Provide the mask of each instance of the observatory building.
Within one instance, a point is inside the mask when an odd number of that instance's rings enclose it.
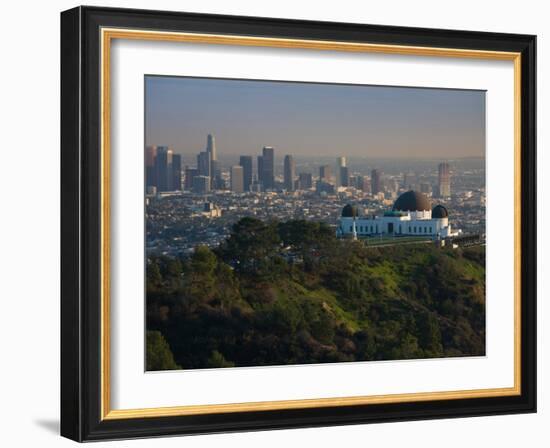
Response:
[[[414,236],[440,239],[460,235],[460,231],[452,233],[447,209],[442,205],[437,205],[432,209],[428,198],[422,193],[411,190],[400,195],[395,202],[392,209],[386,212],[381,216],[363,216],[357,206],[349,204],[343,208],[337,233],[338,237],[351,237],[355,239],[359,237],[382,236]]]

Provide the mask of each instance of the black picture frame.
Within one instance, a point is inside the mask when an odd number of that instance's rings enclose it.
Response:
[[[536,412],[536,74],[536,36],[526,35],[323,22],[91,7],[78,7],[61,13],[61,373],[61,435],[79,441],[289,428]],[[521,290],[521,395],[512,396],[313,408],[106,420],[101,418],[101,261],[100,244],[101,230],[100,75],[100,31],[102,27],[176,31],[231,35],[386,44],[410,46],[515,52],[521,53]]]

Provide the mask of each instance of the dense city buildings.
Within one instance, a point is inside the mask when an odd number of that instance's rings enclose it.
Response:
[[[454,237],[459,229],[466,235],[485,235],[485,168],[483,159],[453,160],[453,178],[450,177],[450,163],[430,160],[379,160],[375,162],[339,157],[337,161],[339,185],[333,174],[329,158],[305,158],[287,154],[281,159],[276,160],[274,148],[266,146],[262,148],[256,173],[253,165],[254,155],[229,156],[217,153],[213,134],[207,138],[206,149],[198,153],[196,166],[185,166],[182,170],[183,157],[167,146],[146,146],[145,151],[147,210],[147,251],[154,253],[187,254],[198,244],[215,246],[227,236],[233,224],[245,215],[268,221],[277,220],[301,219],[325,222],[345,238],[356,233],[358,239],[391,236],[395,238],[425,237],[429,239]],[[412,189],[423,210],[404,210],[395,208],[399,197]],[[343,221],[342,210],[347,203],[357,211],[355,229]],[[219,182],[212,182],[212,157],[216,157]],[[449,215],[453,222],[453,232],[448,224]]]
[[[335,193],[335,185],[321,180],[319,180],[316,184],[316,193],[319,195],[331,195]]]
[[[295,190],[296,165],[294,159],[292,155],[285,155],[284,162],[284,186],[285,190],[291,192]]]

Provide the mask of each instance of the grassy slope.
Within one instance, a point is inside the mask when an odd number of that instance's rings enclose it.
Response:
[[[359,243],[351,243],[326,266],[308,271],[300,266],[292,267],[273,278],[237,278],[232,299],[221,308],[216,300],[204,302],[194,311],[180,311],[176,305],[167,314],[176,318],[151,320],[153,327],[163,333],[173,350],[177,364],[193,367],[224,366],[225,359],[238,365],[260,365],[374,359],[398,359],[441,356],[459,356],[484,353],[485,272],[483,247],[463,250],[439,249],[424,245],[362,249]],[[222,364],[214,364],[209,353],[221,356]],[[206,343],[212,352],[202,354],[201,349]],[[194,344],[193,356],[188,357],[189,344]],[[186,303],[185,295],[174,303]],[[249,358],[242,353],[251,353]]]

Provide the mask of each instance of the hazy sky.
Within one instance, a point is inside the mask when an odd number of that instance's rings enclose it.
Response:
[[[485,91],[479,91],[324,84],[147,76],[145,80],[146,108],[146,145],[171,145],[175,151],[183,154],[194,155],[205,148],[207,133],[215,134],[218,155],[259,154],[263,146],[274,146],[278,157],[284,154],[307,155],[335,155],[377,157],[422,157],[453,158],[485,155]]]

